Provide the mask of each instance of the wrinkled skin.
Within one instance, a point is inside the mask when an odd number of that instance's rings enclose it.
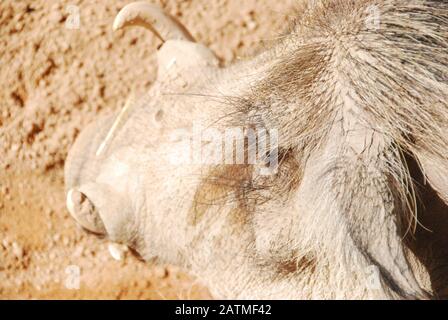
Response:
[[[131,247],[144,259],[179,265],[203,280],[216,298],[284,299],[339,298],[416,298],[443,297],[446,293],[446,240],[448,187],[447,134],[447,82],[438,76],[446,71],[438,61],[447,61],[448,6],[438,1],[331,1],[309,1],[310,6],[298,10],[298,22],[287,37],[271,49],[249,60],[224,68],[206,47],[183,40],[167,40],[159,51],[159,72],[157,81],[144,97],[132,99],[117,125],[117,114],[99,119],[82,132],[68,155],[65,171],[69,211],[84,228]],[[235,165],[182,164],[171,161],[173,155],[184,154],[176,137],[180,132],[192,132],[198,126],[223,130],[229,126],[243,127],[254,126],[280,130],[278,153],[281,158],[276,175],[263,176],[258,169],[263,163]],[[394,55],[381,46],[386,34],[393,34],[390,19],[400,25],[399,12],[416,12],[419,5],[424,19],[414,21],[438,21],[439,25],[429,43],[417,60],[405,42],[420,41],[392,35],[400,54]],[[364,30],[366,7],[377,4],[383,14],[382,30]],[[395,63],[395,59],[409,62],[409,71],[406,63],[392,68],[387,62]],[[362,45],[353,45],[351,34],[360,35]],[[408,104],[420,112],[398,112]],[[407,80],[417,93],[406,95]],[[401,79],[401,92],[390,79]],[[410,199],[413,192],[418,193],[415,207]],[[385,95],[384,84],[395,98]],[[410,128],[406,135],[401,120]],[[412,219],[417,211],[419,224]],[[445,47],[436,41],[441,36]],[[116,127],[107,138],[115,122]],[[373,65],[375,70],[364,69]]]

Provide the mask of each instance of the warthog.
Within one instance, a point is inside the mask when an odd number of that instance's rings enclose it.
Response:
[[[159,68],[157,81],[143,98],[131,98],[119,114],[99,119],[80,134],[67,159],[65,172],[68,210],[83,228],[131,248],[145,260],[154,259],[183,267],[203,280],[216,298],[289,299],[330,298],[431,298],[445,295],[446,238],[445,233],[448,192],[448,3],[443,0],[308,0],[298,4],[296,21],[278,43],[250,59],[225,67],[209,49],[198,43],[179,22],[156,7],[145,2],[131,3],[119,13],[114,24],[115,30],[136,24],[152,30],[164,42],[158,53]]]

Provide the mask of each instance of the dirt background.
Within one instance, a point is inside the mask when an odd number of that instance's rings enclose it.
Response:
[[[65,198],[63,188],[63,165],[68,149],[84,126],[101,114],[113,111],[122,106],[132,91],[140,95],[151,86],[156,74],[155,52],[160,43],[150,32],[142,29],[130,29],[113,33],[111,27],[115,16],[122,7],[133,1],[56,0],[0,0],[0,299],[7,299],[194,299],[209,298],[209,293],[199,282],[171,266],[158,266],[139,262],[129,254],[119,261],[113,259],[109,253],[107,242],[88,235],[77,228],[65,209]],[[287,26],[292,16],[293,0],[153,0],[182,21],[198,41],[209,46],[227,63],[252,54],[259,48],[276,39]],[[71,4],[79,10],[80,26],[73,29],[73,10]],[[79,270],[79,289],[72,289],[73,270]]]

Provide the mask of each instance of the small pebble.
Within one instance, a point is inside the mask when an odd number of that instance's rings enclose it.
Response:
[[[8,249],[10,244],[10,243],[9,239],[6,238],[2,240],[2,246],[6,249]]]
[[[7,186],[3,186],[1,189],[1,193],[5,196],[9,194],[9,188]]]
[[[12,245],[12,251],[13,255],[17,257],[18,259],[22,259],[24,254],[23,248],[16,242],[13,242]]]
[[[50,260],[54,260],[56,257],[56,255],[54,251],[52,251],[51,253],[50,251],[49,258]]]
[[[154,276],[158,278],[167,278],[169,276],[169,272],[167,268],[158,266],[153,269]]]
[[[251,31],[255,30],[256,29],[258,25],[257,22],[256,22],[252,20],[247,23],[247,28]]]
[[[69,242],[69,238],[67,237],[63,237],[62,239],[62,243],[64,246],[68,246]]]
[[[58,233],[57,233],[53,235],[53,241],[57,243],[58,242],[60,241],[61,237],[62,236]]]
[[[82,246],[78,246],[78,248],[77,246],[73,253],[73,255],[75,258],[79,258],[83,256],[83,254],[84,248]]]

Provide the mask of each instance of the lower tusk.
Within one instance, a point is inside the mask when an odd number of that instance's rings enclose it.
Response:
[[[116,243],[110,243],[108,246],[108,248],[109,252],[113,259],[119,261],[123,260],[128,250],[127,246],[118,244]]]
[[[75,216],[75,204],[73,198],[74,189],[72,189],[68,191],[66,201],[66,205],[67,209],[72,216]]]

